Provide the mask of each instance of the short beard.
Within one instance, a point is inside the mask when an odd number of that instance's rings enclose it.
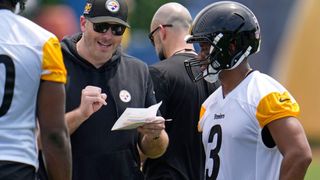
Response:
[[[158,56],[161,62],[162,61],[166,59],[166,58],[163,52],[163,49],[161,49],[158,54]]]

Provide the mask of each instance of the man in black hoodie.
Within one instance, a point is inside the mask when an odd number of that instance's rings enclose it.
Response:
[[[83,16],[80,17],[80,24],[82,33],[63,39],[62,48],[64,59],[68,74],[66,89],[66,119],[71,136],[72,153],[74,166],[73,171],[73,180],[104,180],[108,179],[127,180],[144,179],[140,169],[140,153],[150,158],[157,158],[164,153],[168,144],[168,137],[165,131],[164,119],[158,116],[153,118],[153,122],[132,130],[118,131],[111,131],[112,126],[127,107],[145,108],[156,103],[151,78],[146,64],[135,58],[123,53],[120,45],[124,31],[129,25],[127,21],[128,10],[125,0],[87,0]]]

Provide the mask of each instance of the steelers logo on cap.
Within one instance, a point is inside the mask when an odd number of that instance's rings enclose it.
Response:
[[[113,13],[115,13],[119,11],[120,7],[120,5],[118,1],[114,0],[107,0],[105,5],[107,10],[108,10]]]
[[[121,100],[121,101],[126,102],[126,103],[131,101],[131,97],[130,93],[126,90],[121,90],[119,94],[119,96]]]

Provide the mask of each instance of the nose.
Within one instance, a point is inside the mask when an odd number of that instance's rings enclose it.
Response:
[[[207,60],[206,61],[206,56],[205,56],[203,51],[201,51],[198,55],[197,57],[198,61],[202,61],[200,63],[200,70],[203,71],[206,69],[207,69],[208,65],[206,62]]]
[[[208,65],[209,64],[204,64],[200,66],[200,70],[203,71],[205,71],[207,69]]]

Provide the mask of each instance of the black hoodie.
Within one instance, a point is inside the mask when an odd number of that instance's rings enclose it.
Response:
[[[136,130],[116,131],[111,131],[112,126],[127,107],[134,107],[145,108],[156,103],[153,88],[152,81],[146,64],[139,60],[122,52],[121,47],[118,48],[111,59],[98,69],[81,57],[76,51],[76,43],[81,38],[81,34],[77,34],[73,36],[65,38],[62,42],[62,49],[64,60],[68,73],[68,77],[66,87],[66,112],[72,111],[80,105],[81,95],[81,91],[88,85],[93,85],[102,88],[102,92],[107,93],[107,106],[104,106],[83,123],[71,136],[72,151],[73,159],[73,180],[78,180],[93,179],[97,180],[102,179],[116,179],[118,180],[143,179],[140,169],[140,164],[139,155],[137,149],[138,134]]]

